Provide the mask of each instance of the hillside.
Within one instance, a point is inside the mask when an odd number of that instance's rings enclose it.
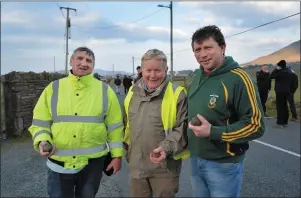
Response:
[[[252,65],[271,64],[276,64],[282,59],[286,60],[288,63],[293,62],[300,62],[300,40],[299,40],[271,54],[261,57],[258,58],[248,63],[242,64],[241,66],[243,67],[248,65]]]

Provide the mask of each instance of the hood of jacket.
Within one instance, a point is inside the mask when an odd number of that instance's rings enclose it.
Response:
[[[227,72],[233,69],[240,67],[238,63],[230,56],[226,56],[222,65],[211,73],[209,76],[214,76],[222,74]],[[204,70],[201,66],[200,68],[200,69],[203,74]]]

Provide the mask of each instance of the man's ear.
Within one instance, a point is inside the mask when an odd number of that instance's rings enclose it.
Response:
[[[225,56],[226,45],[227,44],[225,44],[221,46],[223,56],[224,54]]]

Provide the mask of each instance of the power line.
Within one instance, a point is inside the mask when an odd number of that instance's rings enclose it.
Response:
[[[266,23],[263,24],[255,27],[238,33],[232,34],[234,35],[225,36],[225,38],[229,38],[232,37],[248,32],[258,28],[261,27],[274,23],[279,21],[284,20],[289,18],[300,14],[300,12],[298,13],[296,13],[283,18],[279,19]],[[191,48],[186,48],[184,49],[178,50],[173,52],[173,53],[189,50],[191,50]],[[167,54],[165,55],[171,55],[169,54],[171,53]],[[135,58],[137,58],[136,56]]]
[[[63,10],[62,12],[62,9],[60,9],[61,6],[56,2],[55,2],[57,6],[60,10],[63,17],[63,18],[67,18],[64,16]]]
[[[294,14],[280,19],[266,23],[255,27],[244,31],[239,33],[234,34],[226,37],[224,38],[229,38],[237,35],[242,34],[249,31],[256,29],[260,27],[267,26],[265,25],[271,24],[285,19],[301,14],[299,13],[301,12],[297,13]]]
[[[156,14],[162,10],[164,9],[162,8],[158,10],[143,17],[137,19],[131,22],[126,23],[117,25],[108,26],[96,27],[80,26],[73,24],[73,26],[80,27],[89,28],[100,29],[104,30],[102,29],[109,29],[121,27],[129,24],[137,23],[137,22],[145,19],[151,16]]]

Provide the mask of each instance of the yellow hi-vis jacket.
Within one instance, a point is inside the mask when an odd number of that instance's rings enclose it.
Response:
[[[162,102],[161,114],[164,131],[167,137],[168,133],[172,132],[174,126],[176,122],[177,105],[177,101],[180,94],[184,89],[185,93],[186,93],[185,87],[179,86],[174,90],[173,91],[172,83],[168,81],[168,85],[165,91],[164,96]],[[132,90],[133,86],[131,86],[126,97],[124,101],[124,104],[125,112],[128,118],[129,105],[133,94]],[[185,150],[180,153],[173,156],[173,159],[177,160],[181,159],[185,159],[189,157],[190,157],[190,153],[187,148]],[[129,123],[129,119],[127,119],[126,128],[125,126],[124,142],[129,145],[130,145],[130,138]]]
[[[111,87],[104,83],[94,78],[92,74],[82,77],[78,77],[70,73],[68,77],[54,81],[47,86],[42,93],[34,109],[32,125],[30,126],[29,130],[32,135],[34,147],[39,153],[38,143],[42,141],[48,141],[56,146],[55,154],[50,157],[57,161],[64,162],[64,169],[70,169],[77,170],[85,166],[90,158],[97,158],[106,155],[109,151],[113,157],[121,157],[123,154],[123,118],[121,108],[117,97]]]

